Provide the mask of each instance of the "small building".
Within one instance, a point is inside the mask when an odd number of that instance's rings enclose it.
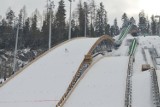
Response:
[[[145,71],[150,69],[151,68],[149,64],[143,64],[142,67],[142,71]]]

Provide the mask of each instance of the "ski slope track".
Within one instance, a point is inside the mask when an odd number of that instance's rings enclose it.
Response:
[[[104,57],[99,60],[93,66],[87,70],[87,72],[76,87],[76,88],[63,106],[64,107],[123,107],[124,105],[125,95],[125,91],[127,71],[127,67],[126,65],[128,64],[129,58],[128,56],[123,56],[119,57]],[[113,66],[114,64],[114,68]]]
[[[23,70],[16,74],[10,79],[1,87],[0,88],[0,107],[55,107],[57,103],[60,99],[64,93],[80,65],[83,60],[85,55],[91,50],[91,48],[96,42],[99,38],[78,38],[64,43],[49,51],[43,55],[37,60],[33,62],[27,67]]]

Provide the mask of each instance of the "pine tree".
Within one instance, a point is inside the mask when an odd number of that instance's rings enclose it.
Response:
[[[3,49],[5,48],[6,39],[5,32],[7,32],[7,21],[4,19],[3,18],[1,23],[0,30],[0,40],[1,40],[0,44],[0,48]]]
[[[115,27],[113,26],[112,25],[110,29],[111,35],[112,36],[116,35],[115,34]]]
[[[73,38],[78,36],[78,34],[79,36],[78,31],[79,33],[78,28],[76,24],[74,18],[73,18],[71,22],[71,27],[72,25],[71,32],[71,37]]]
[[[142,34],[146,34],[147,32],[147,19],[146,19],[144,11],[141,11],[139,14],[139,28]]]
[[[152,15],[151,20],[151,30],[153,35],[156,35],[157,34],[156,29],[157,28],[156,21],[154,15]]]
[[[122,16],[122,19],[123,23],[122,28],[127,27],[129,23],[129,21],[128,17],[126,13],[125,12]]]
[[[109,35],[110,29],[109,27],[108,29],[108,23],[107,12],[105,10],[104,17],[104,26],[105,30],[104,28],[105,33],[103,33]]]
[[[131,16],[130,21],[134,26],[136,23],[136,22],[134,18],[132,17]]]
[[[117,23],[117,19],[115,17],[114,22],[114,27],[115,31],[114,34],[117,35],[119,34],[119,28]]]
[[[84,36],[84,32],[85,20],[85,12],[82,6],[81,0],[78,5],[78,10],[79,16],[78,21],[79,19],[79,33],[80,35],[78,36]]]
[[[31,43],[31,47],[35,49],[38,47],[37,41],[38,37],[37,39],[38,34],[37,21],[37,16],[38,15],[34,14],[31,20],[32,24],[31,25],[31,36],[32,40],[29,42]]]
[[[96,34],[97,36],[101,36],[105,34],[105,27],[107,18],[106,17],[107,12],[105,11],[103,3],[100,3],[100,7],[101,8],[97,9],[96,20]]]
[[[15,17],[15,15],[14,11],[10,8],[9,8],[6,14],[6,18],[9,26],[12,26],[13,25],[13,21]]]
[[[24,47],[26,47],[26,48],[30,46],[30,42],[32,39],[30,35],[30,19],[28,17],[25,21],[25,23],[23,27],[23,36],[25,37],[23,37],[25,41],[24,42]]]
[[[66,28],[65,20],[66,16],[66,12],[65,7],[64,0],[60,0],[57,13],[56,14],[56,23],[55,21],[56,25],[56,29],[58,30],[56,30],[58,37],[58,41],[61,41],[68,38],[67,37],[65,34],[66,32],[65,26]]]
[[[19,38],[18,45],[19,47],[17,48],[24,48],[24,43],[25,39],[24,41],[23,28],[23,10],[21,9],[19,14],[18,17],[19,33],[19,35],[18,40]]]
[[[105,27],[105,34],[110,35],[111,35],[110,26],[110,24],[106,24],[108,25]]]
[[[25,4],[22,9],[22,24],[25,25],[25,22],[27,18],[27,13]]]

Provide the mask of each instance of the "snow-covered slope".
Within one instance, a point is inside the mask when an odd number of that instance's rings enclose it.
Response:
[[[77,86],[69,98],[66,102],[64,106],[65,107],[124,107],[125,95],[125,91],[126,81],[127,71],[128,57],[124,56],[122,57],[106,57],[102,59],[98,62],[88,71],[84,77]]]
[[[25,69],[18,75],[0,88],[0,107],[54,107],[58,102],[66,90],[74,75],[83,59],[85,54],[87,54],[89,50],[92,46],[99,38],[80,38],[71,41],[59,46],[58,48],[52,50],[48,53],[35,62]],[[125,99],[126,79],[127,75],[128,59],[128,55],[129,41],[134,38],[130,35],[127,35],[119,49],[114,50],[110,53],[105,55],[106,57],[102,56],[98,56],[92,60],[95,62],[100,58],[103,58],[93,65],[87,72],[75,88],[73,92],[68,99],[64,105],[64,107],[124,107]],[[132,87],[132,101],[131,103],[133,107],[152,107],[153,105],[152,93],[153,91],[151,88],[151,79],[150,72],[146,71],[142,72],[142,64],[150,63],[153,68],[154,65],[152,59],[151,53],[151,49],[155,49],[159,58],[160,54],[160,37],[156,36],[147,36],[145,37],[141,36],[137,38],[139,42],[135,55],[135,61],[133,64]],[[159,85],[160,83],[160,74],[158,70],[157,74]]]
[[[145,71],[145,72],[138,73],[138,76],[137,74],[133,75],[132,92],[132,106],[135,107],[154,107],[153,104],[152,93],[151,80],[151,76],[149,71]]]
[[[78,38],[80,39],[75,39],[62,45],[57,48],[54,49],[45,55],[25,69],[22,72],[12,79],[2,87],[0,89],[0,107],[54,107],[60,99],[61,97],[64,93],[72,79],[83,59],[85,54],[87,54],[90,49],[95,42],[96,42],[98,38]]]

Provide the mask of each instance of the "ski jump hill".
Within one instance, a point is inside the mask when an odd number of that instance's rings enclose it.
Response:
[[[160,92],[159,88],[160,84],[160,37],[151,35],[146,37],[142,35],[137,37],[134,37],[127,33],[129,29],[126,29],[126,33],[120,35],[113,39],[107,35],[95,38],[76,38],[65,42],[59,45],[54,47],[37,58],[32,62],[25,67],[18,71],[3,83],[0,87],[0,107],[160,107]],[[116,43],[116,38],[122,37],[121,41]]]
[[[75,77],[76,73],[79,73],[80,70],[84,64],[87,65],[85,58],[85,55],[95,55],[99,52],[98,48],[99,44],[104,44],[108,43],[112,46],[113,40],[108,36],[101,36],[103,37],[95,38],[78,38],[67,41],[53,48],[36,59],[32,62],[26,67],[19,71],[6,81],[4,83],[0,88],[0,107],[55,107],[57,104],[61,99],[64,93],[65,93],[71,82]],[[83,71],[81,69],[81,74]]]

